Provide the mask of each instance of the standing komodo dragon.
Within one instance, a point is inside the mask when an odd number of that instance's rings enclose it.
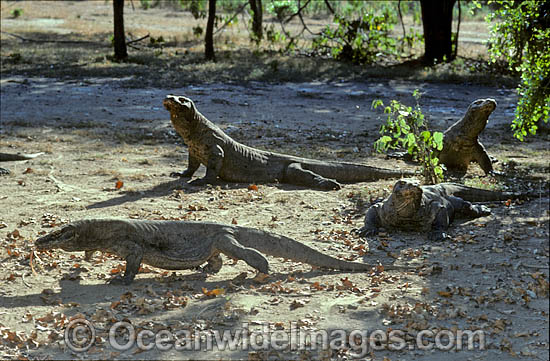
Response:
[[[221,269],[222,263],[220,252],[236,259],[244,260],[249,265],[264,273],[268,273],[269,268],[268,261],[259,251],[275,257],[280,257],[321,267],[353,271],[367,271],[375,266],[366,264],[340,260],[321,253],[292,239],[256,229],[205,222],[102,219],[92,219],[73,222],[58,230],[36,240],[35,244],[39,250],[44,250],[60,248],[67,251],[84,251],[87,259],[91,257],[94,251],[103,251],[115,254],[126,260],[126,270],[123,277],[113,279],[115,283],[130,284],[138,272],[141,263],[164,269],[178,270],[195,268],[208,261],[205,271],[216,273]],[[411,270],[407,267],[384,266],[387,270]]]
[[[400,180],[394,185],[392,194],[384,200],[370,207],[366,213],[365,224],[358,232],[363,236],[376,235],[379,227],[383,227],[387,230],[396,229],[423,231],[431,231],[429,238],[433,240],[443,240],[448,238],[445,232],[457,213],[473,218],[489,215],[491,212],[489,208],[483,205],[474,205],[469,202],[496,201],[518,197],[514,193],[492,191],[473,188],[454,183],[443,183],[431,186],[420,186],[411,180]]]
[[[12,161],[29,160],[34,158],[44,153],[28,154],[18,154],[0,153],[0,162],[8,161]],[[0,167],[0,175],[6,175],[10,174],[10,170],[3,168]]]
[[[492,162],[484,147],[479,141],[478,137],[487,125],[489,116],[496,108],[497,102],[493,99],[478,99],[470,104],[463,118],[455,123],[444,132],[443,144],[443,148],[438,157],[440,162],[444,164],[449,170],[455,170],[461,173],[465,173],[471,161],[477,162],[485,173],[489,174],[493,172]]]
[[[184,172],[174,172],[170,176],[191,177],[199,167],[202,162],[207,168],[206,176],[191,183],[196,184],[215,183],[218,177],[223,180],[231,182],[246,182],[265,183],[278,181],[284,183],[326,190],[340,189],[340,182],[349,183],[391,178],[398,178],[404,175],[413,175],[409,172],[377,168],[359,164],[334,162],[315,160],[270,152],[256,149],[242,144],[232,139],[199,112],[191,99],[182,96],[168,95],[163,102],[166,109],[170,111],[171,122],[176,130],[183,138],[188,147],[189,154],[188,167]]]

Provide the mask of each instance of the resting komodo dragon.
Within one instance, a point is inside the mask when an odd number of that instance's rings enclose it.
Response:
[[[256,149],[242,144],[234,140],[199,112],[191,99],[182,96],[168,95],[163,102],[166,109],[170,111],[171,122],[176,130],[182,137],[189,149],[188,168],[183,172],[174,172],[170,176],[191,177],[202,163],[207,167],[206,176],[191,183],[196,184],[215,183],[218,177],[223,180],[231,182],[246,182],[265,183],[278,181],[284,183],[326,190],[340,189],[340,183],[349,183],[391,178],[398,178],[404,175],[413,175],[409,172],[379,168],[358,164],[315,160],[287,155]]]
[[[443,183],[431,186],[420,186],[411,180],[399,180],[395,184],[391,195],[384,200],[370,207],[366,213],[365,224],[358,232],[363,236],[373,235],[377,233],[379,227],[383,227],[387,230],[398,229],[424,231],[431,231],[429,239],[442,240],[448,238],[445,232],[457,213],[468,217],[475,218],[491,214],[490,209],[483,205],[474,205],[469,202],[496,201],[517,198],[516,194],[505,192],[499,192],[473,188],[454,183]]]
[[[36,240],[35,244],[39,250],[43,250],[60,248],[67,251],[85,251],[85,255],[88,260],[95,251],[103,251],[115,254],[126,260],[125,276],[112,280],[116,283],[130,284],[138,272],[141,263],[164,269],[178,270],[195,268],[208,261],[205,271],[216,273],[221,269],[222,261],[219,254],[223,253],[230,257],[244,261],[261,272],[268,273],[269,268],[268,261],[259,251],[272,256],[285,258],[321,267],[353,271],[366,271],[375,266],[365,264],[340,260],[321,253],[292,239],[255,229],[214,223],[186,221],[162,221],[107,219],[92,219],[73,222],[51,233]],[[384,266],[384,269],[392,270],[401,269],[406,270],[411,268],[395,266]]]
[[[14,161],[27,160],[32,159],[44,153],[28,154],[18,154],[0,153],[0,162],[9,161]],[[0,167],[0,175],[5,175],[10,174],[10,170],[3,168]]]

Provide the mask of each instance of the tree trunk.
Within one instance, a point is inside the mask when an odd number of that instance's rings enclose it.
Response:
[[[128,56],[126,45],[124,26],[123,10],[124,8],[124,0],[113,0],[114,20],[114,49],[115,53],[114,56],[116,60],[125,60]]]
[[[262,25],[263,19],[262,5],[261,0],[248,0],[251,7],[253,19],[252,26],[253,40],[258,44],[260,43],[263,37]]]
[[[429,65],[444,61],[448,62],[454,59],[454,55],[452,49],[452,12],[456,0],[421,0],[421,9],[423,26],[425,47],[424,62]]]
[[[216,12],[216,0],[209,0],[209,4],[207,24],[205,38],[205,58],[208,60],[215,60],[215,56],[213,42],[213,34]]]

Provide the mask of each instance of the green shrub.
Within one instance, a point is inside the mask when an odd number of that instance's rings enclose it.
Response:
[[[526,1],[506,1],[488,1],[499,8],[487,16],[486,21],[491,22],[498,20],[491,28],[491,37],[488,44],[492,62],[502,59],[506,60],[510,69],[516,71],[521,77],[521,81],[517,89],[519,98],[512,126],[515,136],[522,141],[528,134],[535,135],[540,121],[548,122],[550,109],[550,2],[530,0]],[[475,7],[481,7],[480,2],[474,2]]]
[[[439,132],[430,132],[425,123],[425,118],[418,102],[421,94],[416,90],[412,93],[416,100],[416,104],[414,108],[403,104],[396,100],[392,100],[389,106],[384,107],[384,113],[388,114],[386,124],[382,125],[380,131],[381,137],[374,143],[374,147],[377,152],[385,152],[390,149],[399,149],[404,148],[416,160],[421,163],[423,176],[427,184],[434,184],[443,180],[444,166],[440,164],[437,155],[443,148],[443,133]],[[384,106],[383,102],[378,99],[373,101],[372,107]]]

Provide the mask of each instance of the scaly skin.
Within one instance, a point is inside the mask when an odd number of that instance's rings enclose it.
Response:
[[[32,159],[44,153],[40,153],[26,155],[24,154],[18,154],[0,153],[0,162],[9,161],[14,161],[27,160]],[[11,173],[8,169],[0,167],[0,175],[6,175]]]
[[[429,239],[442,240],[449,238],[445,232],[457,213],[471,218],[475,218],[491,214],[489,207],[481,205],[474,205],[469,202],[494,201],[511,199],[518,196],[508,192],[498,192],[473,188],[454,183],[443,183],[431,186],[420,186],[411,180],[399,180],[394,186],[392,194],[385,200],[370,207],[366,213],[365,224],[359,231],[361,235],[366,236],[375,235],[381,226],[388,230],[395,229],[426,231],[431,231]]]
[[[115,283],[130,284],[138,272],[141,263],[164,269],[174,270],[193,269],[208,261],[206,270],[210,272],[218,272],[222,265],[220,253],[244,261],[261,272],[268,273],[269,269],[268,261],[259,251],[275,257],[280,257],[321,267],[353,271],[370,271],[373,265],[340,260],[321,253],[292,239],[255,229],[207,222],[131,220],[113,219],[91,219],[74,222],[36,240],[35,244],[39,250],[55,249],[60,248],[67,251],[85,251],[86,258],[90,258],[95,250],[116,254],[126,260],[126,270],[123,277],[114,279]],[[411,270],[407,267],[384,266],[387,270]]]
[[[166,109],[170,111],[171,121],[174,127],[188,145],[189,155],[188,167],[184,172],[172,173],[171,176],[191,177],[202,163],[207,167],[206,177],[192,183],[198,184],[215,183],[218,178],[231,182],[265,183],[272,182],[278,182],[326,190],[341,189],[340,183],[350,183],[392,178],[398,178],[404,175],[412,175],[411,172],[399,171],[372,167],[359,164],[322,161],[297,157],[260,150],[239,143],[224,133],[221,129],[211,122],[198,111],[191,99],[182,96],[168,95],[163,103]]]
[[[443,148],[439,155],[439,161],[444,164],[450,170],[455,170],[461,173],[465,173],[471,161],[477,162],[486,174],[493,173],[492,161],[485,149],[478,139],[479,134],[483,131],[488,122],[488,118],[492,112],[496,109],[496,101],[493,99],[479,99],[470,104],[466,113],[463,118],[455,123],[448,129],[444,133]]]

